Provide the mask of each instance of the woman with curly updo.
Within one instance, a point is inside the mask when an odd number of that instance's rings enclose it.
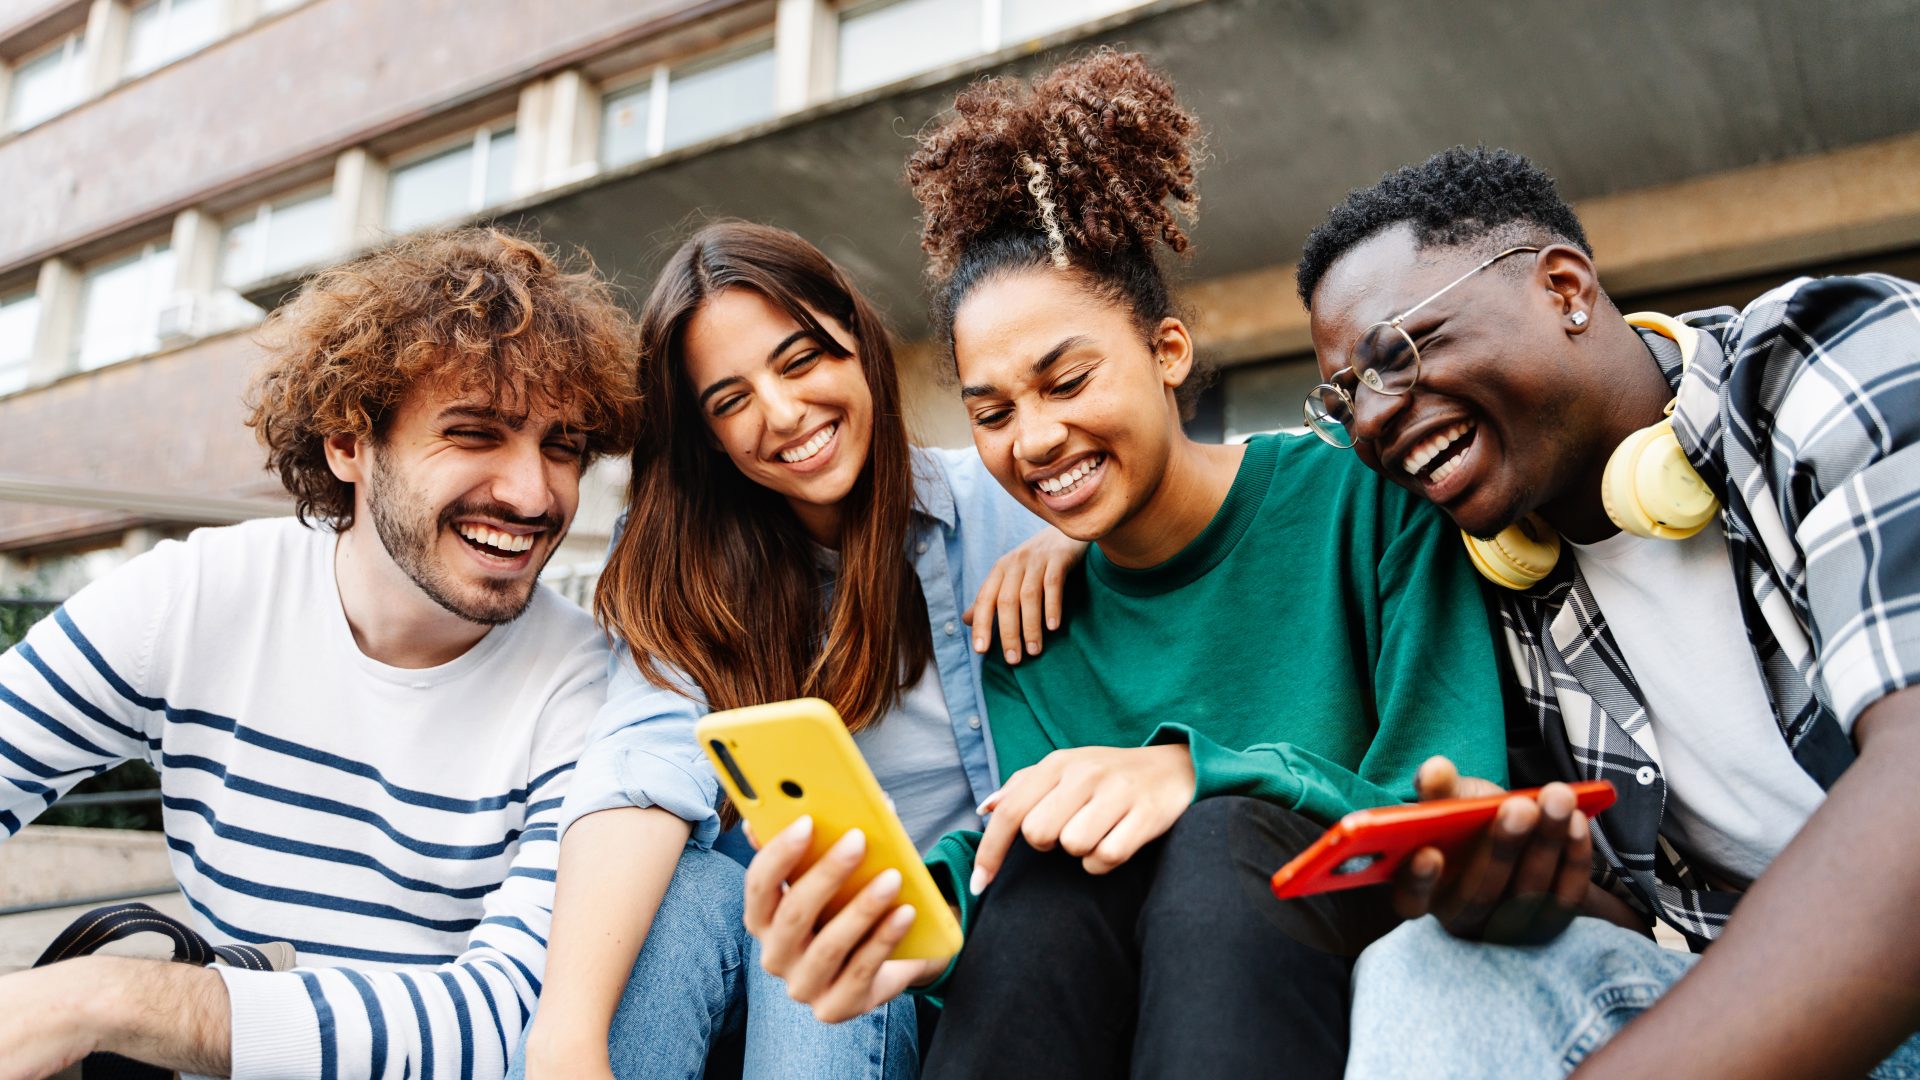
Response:
[[[1340,1075],[1346,1050],[1351,957],[1393,922],[1385,897],[1373,889],[1281,904],[1268,892],[1267,876],[1349,810],[1411,800],[1420,762],[1444,750],[1470,772],[1504,776],[1501,697],[1486,614],[1459,544],[1441,516],[1312,436],[1264,436],[1235,447],[1197,443],[1182,431],[1183,398],[1197,385],[1194,338],[1176,311],[1156,249],[1184,252],[1190,243],[1175,210],[1193,215],[1198,124],[1142,57],[1102,50],[1023,84],[995,79],[968,88],[907,164],[936,281],[936,328],[952,353],[978,451],[1001,486],[1039,516],[1094,548],[1069,577],[1062,622],[1042,653],[1016,667],[989,661],[982,679],[1004,785],[985,801],[986,832],[947,835],[930,861],[945,878],[969,936],[952,967],[918,974],[946,1006],[926,1064],[928,1076],[1147,1076]],[[822,985],[859,984],[872,970],[851,962]]]

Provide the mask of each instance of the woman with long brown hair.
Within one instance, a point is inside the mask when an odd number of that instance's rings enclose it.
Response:
[[[822,696],[837,707],[922,848],[953,827],[973,827],[996,778],[979,687],[979,659],[996,616],[1011,659],[1037,648],[1046,608],[1058,612],[1060,576],[1084,548],[1049,529],[996,485],[973,451],[938,451],[909,444],[888,332],[840,269],[803,238],[773,227],[727,222],[703,228],[670,258],[643,310],[640,387],[649,415],[634,449],[629,506],[599,585],[595,609],[618,646],[608,700],[560,816],[564,832],[546,990],[524,1054],[529,1076],[699,1076],[712,1038],[737,1026],[744,1003],[748,1076],[911,1076],[917,1069],[912,1002],[884,1003],[848,1026],[821,1025],[760,967],[742,927],[741,868],[711,848],[720,830],[717,783],[691,729],[704,712],[803,696]]]

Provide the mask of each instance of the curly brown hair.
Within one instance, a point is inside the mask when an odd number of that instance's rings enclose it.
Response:
[[[317,518],[343,530],[354,522],[353,485],[336,478],[325,460],[323,440],[338,435],[382,437],[394,412],[413,389],[425,386],[461,393],[479,392],[523,408],[550,407],[586,436],[587,458],[629,450],[637,418],[637,325],[590,263],[572,269],[539,243],[496,229],[470,228],[414,236],[321,272],[267,319],[259,338],[269,357],[248,390],[249,423],[268,451],[267,465],[294,498],[299,519]]]
[[[958,95],[952,114],[925,131],[906,167],[908,181],[924,212],[922,242],[935,277],[951,276],[966,250],[982,238],[1010,226],[1066,244],[1068,259],[1075,253],[1108,256],[1148,250],[1156,239],[1177,253],[1186,251],[1188,239],[1167,202],[1171,199],[1191,221],[1197,205],[1195,166],[1200,129],[1194,116],[1178,103],[1171,82],[1140,55],[1104,48],[1036,77],[1028,86],[1007,77],[978,81]]]
[[[952,112],[924,131],[906,166],[906,178],[923,211],[922,243],[935,284],[932,312],[936,335],[951,357],[954,313],[974,287],[997,275],[1049,265],[1077,275],[1093,294],[1127,309],[1142,337],[1150,341],[1164,319],[1177,314],[1155,245],[1183,255],[1190,242],[1174,210],[1191,222],[1197,215],[1196,163],[1201,154],[1199,121],[1176,100],[1172,83],[1140,55],[1103,48],[1023,83],[1007,78],[982,79],[959,94]],[[1177,392],[1183,416],[1189,419],[1214,370],[1200,363]]]

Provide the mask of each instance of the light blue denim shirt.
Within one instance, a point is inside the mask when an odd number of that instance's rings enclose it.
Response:
[[[913,448],[915,500],[907,552],[926,598],[935,659],[962,764],[976,800],[982,800],[996,788],[998,775],[980,684],[980,657],[972,651],[970,630],[961,619],[999,558],[1037,532],[1044,524],[998,485],[972,449]],[[694,723],[710,710],[700,689],[675,674],[676,689],[659,688],[641,676],[624,644],[612,654],[607,702],[598,714],[560,815],[561,834],[581,817],[597,811],[628,806],[659,806],[694,824],[694,842],[709,848],[718,834],[718,781],[693,735]]]

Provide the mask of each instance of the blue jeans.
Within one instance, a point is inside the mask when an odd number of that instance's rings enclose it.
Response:
[[[727,856],[690,845],[683,853],[624,990],[611,1025],[609,1048],[614,1075],[621,1080],[700,1080],[714,1040],[744,1031],[744,1076],[749,1080],[832,1077],[913,1080],[919,1072],[915,1004],[906,996],[843,1024],[829,1025],[815,1020],[809,1008],[790,999],[783,983],[760,967],[758,944],[743,928],[743,868]],[[525,1080],[524,1049],[512,1063],[507,1080]]]
[[[1634,932],[1596,918],[1578,918],[1558,939],[1540,948],[1486,945],[1454,938],[1431,916],[1405,924],[1363,952],[1356,970],[1348,1080],[1421,1076],[1510,1080],[1564,1077],[1684,975],[1698,957],[1667,949]],[[1870,1075],[1877,1080],[1920,1078],[1920,1036],[1901,1046]]]

